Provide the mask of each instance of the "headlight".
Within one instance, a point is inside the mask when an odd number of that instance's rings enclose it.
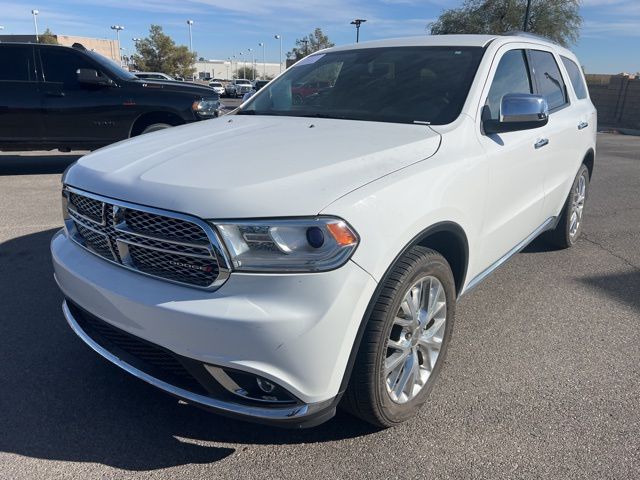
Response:
[[[192,106],[193,111],[199,116],[205,118],[217,116],[220,104],[218,99],[202,99],[202,100],[194,102]]]
[[[339,267],[346,263],[356,248],[359,240],[356,233],[343,219],[328,217],[315,217],[278,220],[241,221],[215,224],[222,236],[230,255],[234,268],[238,271],[267,272],[310,272],[331,270]]]

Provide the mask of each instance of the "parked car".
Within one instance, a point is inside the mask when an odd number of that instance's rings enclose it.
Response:
[[[308,96],[314,95],[323,90],[331,87],[330,82],[326,81],[319,81],[315,81],[307,82],[300,82],[293,87],[292,90],[293,99],[295,104],[302,104]]]
[[[218,82],[209,82],[209,87],[214,90],[214,92],[220,96],[224,95],[225,91],[225,89],[222,83]]]
[[[62,195],[65,229],[54,236],[51,245],[56,279],[65,297],[63,311],[73,331],[98,354],[141,379],[184,400],[230,416],[284,426],[313,426],[332,417],[340,401],[348,411],[377,426],[390,427],[410,419],[422,407],[443,365],[454,326],[456,302],[541,233],[556,247],[573,247],[581,235],[595,158],[597,118],[576,56],[565,48],[530,35],[446,35],[382,41],[331,48],[305,58],[257,93],[228,120],[173,129],[137,138],[83,157],[65,172]],[[292,101],[291,86],[323,76],[334,85],[300,106]],[[545,281],[537,272],[521,284]],[[392,74],[390,79],[376,75],[379,66]]]
[[[94,149],[137,135],[217,116],[220,109],[219,96],[205,86],[168,81],[142,80],[97,53],[87,50],[77,43],[74,48],[53,45],[9,43],[0,43],[0,109],[0,150],[55,149]]]
[[[176,81],[176,79],[169,75],[159,72],[134,72],[134,75],[139,78],[142,79],[163,80]]]
[[[253,84],[253,90],[258,91],[262,88],[269,83],[269,80],[256,80]]]
[[[225,92],[227,96],[237,98],[241,97],[252,89],[252,85],[250,81],[245,79],[234,79],[225,86]]]

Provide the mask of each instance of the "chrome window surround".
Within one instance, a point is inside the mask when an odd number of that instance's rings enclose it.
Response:
[[[231,275],[231,263],[227,253],[217,233],[210,224],[196,217],[175,212],[135,204],[106,197],[65,185],[62,192],[63,202],[63,212],[65,229],[69,238],[84,249],[104,260],[132,271],[158,280],[198,289],[213,291],[221,287]],[[135,268],[129,254],[129,245],[138,246],[153,251],[200,259],[211,259],[217,263],[218,274],[214,282],[207,286],[201,286],[156,275]],[[121,216],[122,209],[138,211],[187,222],[197,226],[205,233],[208,240],[208,245],[180,241],[135,231],[127,227]],[[109,259],[99,254],[88,247],[78,233],[76,228],[75,223],[108,239],[105,233],[94,227],[103,227],[107,224],[105,212],[107,204],[113,207],[112,226],[115,232],[138,238],[190,248],[208,250],[208,256],[186,252],[170,251],[160,248],[134,242],[126,238],[114,238],[118,250],[112,248],[113,242],[109,242],[110,248],[113,258],[119,261]],[[103,222],[99,223],[81,214],[71,207],[68,197],[69,192],[103,202]]]

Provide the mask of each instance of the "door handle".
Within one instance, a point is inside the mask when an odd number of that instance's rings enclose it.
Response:
[[[578,125],[578,130],[581,130],[589,126],[588,122],[584,121],[581,121]]]
[[[546,138],[541,138],[543,139],[539,139],[534,145],[535,149],[538,149],[543,147],[549,144],[549,140]]]

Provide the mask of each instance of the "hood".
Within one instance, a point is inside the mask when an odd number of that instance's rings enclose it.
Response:
[[[67,171],[63,182],[80,189],[129,202],[191,214],[207,219],[293,216],[315,215],[334,200],[376,179],[433,155],[439,147],[441,137],[427,126],[343,120],[264,116],[244,116],[234,115],[195,123],[148,134],[107,147],[83,157]]]

